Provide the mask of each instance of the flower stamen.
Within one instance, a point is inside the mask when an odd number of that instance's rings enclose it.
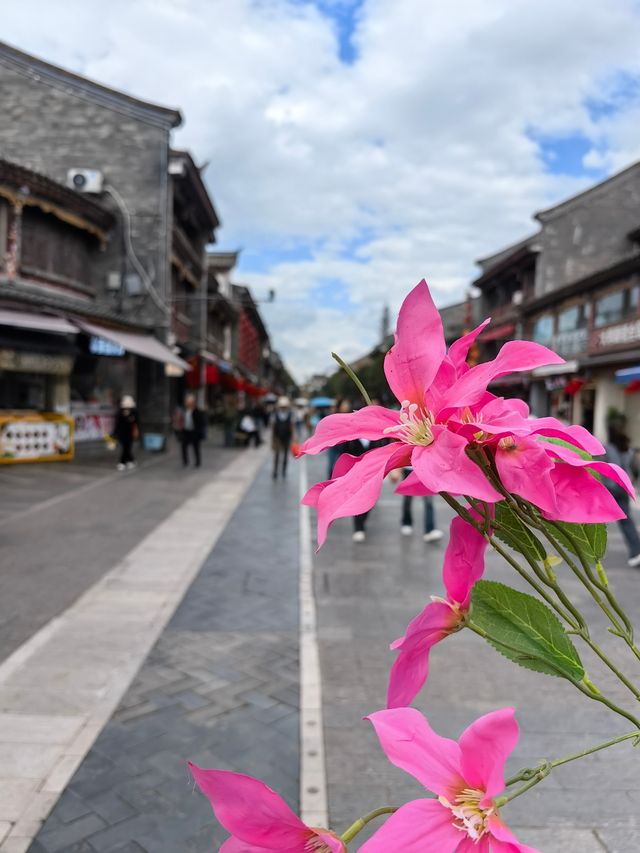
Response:
[[[493,805],[488,808],[481,808],[480,803],[485,796],[484,792],[477,789],[466,788],[458,793],[453,804],[440,795],[439,800],[444,806],[450,809],[454,817],[453,826],[457,829],[466,833],[472,840],[477,841],[490,831],[488,823],[490,817],[496,811]]]
[[[384,433],[389,434],[394,433],[395,437],[407,444],[427,446],[433,443],[434,439],[432,429],[434,421],[433,415],[427,410],[408,400],[402,402],[399,416],[400,424],[385,428]]]

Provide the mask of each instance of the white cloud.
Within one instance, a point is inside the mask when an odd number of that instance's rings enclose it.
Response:
[[[457,4],[440,0],[364,0],[353,39],[358,58],[348,67],[339,61],[335,25],[312,4],[283,0],[113,0],[110,4],[73,0],[58,5],[41,0],[24,0],[3,10],[3,37],[24,49],[138,95],[181,108],[187,121],[175,140],[192,148],[198,161],[210,160],[207,177],[224,223],[222,242],[259,251],[302,245],[311,247],[313,259],[275,264],[264,273],[242,276],[257,288],[276,287],[279,300],[265,311],[275,342],[298,377],[328,365],[332,346],[350,357],[375,342],[383,301],[397,308],[404,292],[423,274],[431,280],[440,305],[460,297],[474,272],[473,261],[532,231],[531,212],[584,186],[589,180],[547,174],[532,134],[585,134],[594,144],[584,163],[613,169],[638,156],[638,103],[632,100],[599,120],[585,106],[586,100],[614,98],[612,84],[618,74],[640,75],[640,12],[633,0],[585,0],[578,11],[574,0],[458,0]],[[310,294],[327,280],[342,282],[352,307],[349,314],[313,302]],[[357,257],[348,257],[343,248],[359,237]]]

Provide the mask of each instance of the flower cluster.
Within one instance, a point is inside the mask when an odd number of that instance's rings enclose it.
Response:
[[[583,458],[585,453],[595,457],[604,453],[603,445],[582,426],[566,426],[553,417],[532,418],[524,401],[495,396],[486,389],[490,382],[506,374],[564,362],[547,347],[528,341],[506,342],[494,360],[470,368],[466,361],[469,349],[488,321],[446,348],[441,319],[433,303],[426,282],[421,281],[407,297],[400,310],[396,340],[385,359],[385,376],[400,405],[400,410],[369,405],[353,413],[331,415],[320,421],[314,435],[303,444],[301,453],[316,454],[329,447],[358,438],[390,441],[358,457],[339,458],[332,479],[314,486],[304,498],[305,504],[316,507],[318,519],[318,545],[322,545],[333,520],[366,512],[377,502],[385,476],[394,469],[411,465],[413,472],[396,491],[411,495],[434,495],[441,492],[496,503],[504,498],[472,457],[480,455],[496,469],[505,490],[537,505],[548,519],[572,522],[613,521],[625,516],[607,488],[590,474],[588,468],[609,477],[633,496],[633,487],[627,474],[618,466]]]
[[[389,677],[387,708],[367,716],[389,761],[414,776],[432,795],[414,800],[396,810],[360,849],[361,853],[537,853],[517,840],[502,821],[498,810],[512,796],[500,797],[505,788],[504,765],[517,743],[519,732],[513,708],[500,709],[475,720],[456,741],[436,735],[422,714],[409,706],[428,679],[430,648],[466,625],[473,614],[472,595],[484,572],[485,549],[492,540],[500,502],[533,507],[540,525],[550,522],[597,523],[620,519],[624,514],[600,477],[609,478],[633,496],[632,483],[620,467],[591,458],[605,453],[601,443],[582,427],[565,425],[553,417],[534,418],[522,400],[508,400],[488,392],[489,383],[502,375],[563,362],[559,356],[535,342],[515,341],[505,344],[494,360],[469,368],[468,351],[488,321],[446,348],[439,315],[424,280],[408,295],[400,311],[395,344],[385,358],[386,378],[401,407],[395,410],[371,404],[353,413],[332,415],[320,421],[315,434],[304,443],[302,453],[313,454],[354,439],[388,440],[360,456],[340,455],[330,480],[312,486],[303,502],[316,508],[318,541],[321,546],[334,519],[366,513],[378,499],[385,476],[393,470],[411,466],[412,472],[396,490],[401,494],[463,496],[468,502],[453,520],[443,566],[444,597],[433,597],[390,648],[398,652]],[[195,781],[211,801],[216,816],[231,835],[221,849],[226,853],[311,853],[343,853],[352,837],[348,830],[342,838],[326,829],[306,826],[273,790],[254,778],[220,770],[203,770],[190,764]],[[568,663],[576,667],[566,677],[584,676],[578,656]],[[561,597],[561,604],[577,622],[571,624],[580,628],[580,618]],[[555,563],[542,552],[547,570]],[[582,693],[591,689],[585,675]],[[617,636],[626,637],[620,622]]]

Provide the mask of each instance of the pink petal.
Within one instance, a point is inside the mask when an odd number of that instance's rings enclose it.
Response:
[[[489,836],[485,836],[479,840],[475,840],[466,834],[465,836],[456,849],[455,853],[491,853],[490,848],[491,840]]]
[[[493,843],[493,849],[503,851],[506,853],[541,853],[541,851],[523,844],[519,842],[513,834],[498,816],[494,814],[489,819],[489,828],[492,836],[505,846],[499,846]]]
[[[316,454],[334,445],[359,438],[371,440],[377,440],[387,437],[384,429],[399,425],[399,412],[379,406],[367,406],[355,412],[332,414],[320,420],[313,435],[303,443],[300,450],[302,454]]]
[[[457,742],[437,735],[431,728],[423,715],[414,708],[399,708],[378,711],[366,717],[373,725],[383,750],[391,763],[413,776],[422,784],[437,795],[443,795],[451,802],[465,784],[461,771],[461,753]]]
[[[425,487],[434,493],[443,491],[455,495],[469,495],[478,499],[493,502],[502,500],[502,496],[491,486],[479,466],[470,460],[466,453],[467,441],[464,437],[443,428],[438,432],[434,426],[434,443],[428,446],[418,446],[414,448],[411,459],[415,474]]]
[[[586,460],[567,448],[555,444],[543,443],[546,450],[563,461],[574,467],[590,469],[620,485],[632,498],[635,498],[635,489],[628,475],[621,467],[614,463],[609,463],[597,460]]]
[[[443,408],[448,407],[457,408],[477,404],[490,382],[494,379],[513,372],[528,371],[544,365],[564,363],[564,359],[542,345],[526,341],[508,341],[501,349],[495,359],[478,365],[467,372],[452,386],[442,404]]]
[[[443,566],[443,580],[449,600],[459,605],[464,611],[469,607],[471,591],[475,582],[482,577],[484,570],[484,557],[488,542],[471,524],[457,516],[451,521],[449,542],[445,554]]]
[[[556,508],[553,513],[544,513],[547,518],[563,521],[579,523],[594,523],[615,521],[626,516],[606,487],[584,469],[560,462],[556,464],[550,475],[555,488]]]
[[[385,357],[384,368],[389,386],[399,401],[407,400],[424,405],[425,391],[431,384],[437,373],[446,351],[441,318],[432,300],[427,283],[423,279],[406,297],[400,309],[394,345]]]
[[[458,375],[462,372],[466,372],[468,368],[466,361],[469,351],[478,336],[490,322],[490,318],[487,318],[478,326],[473,330],[455,341],[450,346],[447,354],[449,359],[455,368]]]
[[[554,484],[550,476],[555,464],[549,457],[542,443],[523,437],[515,437],[505,442],[506,447],[499,443],[495,452],[495,463],[503,485],[510,492],[518,495],[531,502],[545,512],[553,513],[556,508],[556,500]]]
[[[269,848],[254,845],[246,843],[235,837],[231,837],[225,841],[219,849],[219,853],[272,853],[273,847]],[[298,843],[294,848],[290,848],[286,853],[298,853],[301,849]]]
[[[278,794],[261,781],[249,776],[222,770],[204,770],[190,762],[189,767],[199,788],[209,799],[217,819],[236,838],[251,845],[280,850],[295,849],[302,841],[302,851],[310,831]]]
[[[504,764],[517,743],[519,736],[519,728],[515,718],[514,708],[504,708],[485,715],[477,719],[464,731],[459,740],[462,774],[468,787],[485,791],[487,797],[480,804],[484,806],[488,805],[488,801],[504,789]]]
[[[455,629],[461,618],[449,605],[440,602],[431,602],[409,624],[404,636],[392,644],[392,648],[400,651],[391,670],[387,695],[387,708],[405,707],[409,705],[423,686],[428,676],[429,655],[431,648]]]
[[[418,479],[417,475],[413,471],[396,487],[395,492],[400,495],[415,496],[419,497],[424,496],[431,496],[439,493],[438,492],[427,488],[422,481]]]
[[[315,835],[334,853],[343,853],[346,849],[344,843],[332,833],[325,831],[319,831],[313,835]]]
[[[359,848],[359,853],[424,853],[454,853],[460,839],[460,832],[453,827],[451,811],[434,799],[421,799],[406,803],[387,819],[381,828]]]
[[[602,444],[587,430],[583,427],[578,425],[565,426],[562,422],[552,417],[530,419],[529,424],[532,433],[540,434],[561,439],[575,445],[590,454],[596,456],[602,455],[606,452]]]
[[[397,452],[397,442],[367,451],[357,460],[346,474],[328,483],[319,495],[317,503],[317,516],[318,548],[324,543],[329,526],[336,518],[355,516],[370,510],[378,499],[389,459]]]

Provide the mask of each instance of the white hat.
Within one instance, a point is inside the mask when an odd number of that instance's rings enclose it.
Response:
[[[289,408],[290,406],[290,401],[288,397],[286,396],[282,396],[278,398],[277,405],[278,408]]]
[[[131,409],[135,408],[136,404],[134,398],[130,395],[124,395],[121,400],[120,407],[123,409]]]

